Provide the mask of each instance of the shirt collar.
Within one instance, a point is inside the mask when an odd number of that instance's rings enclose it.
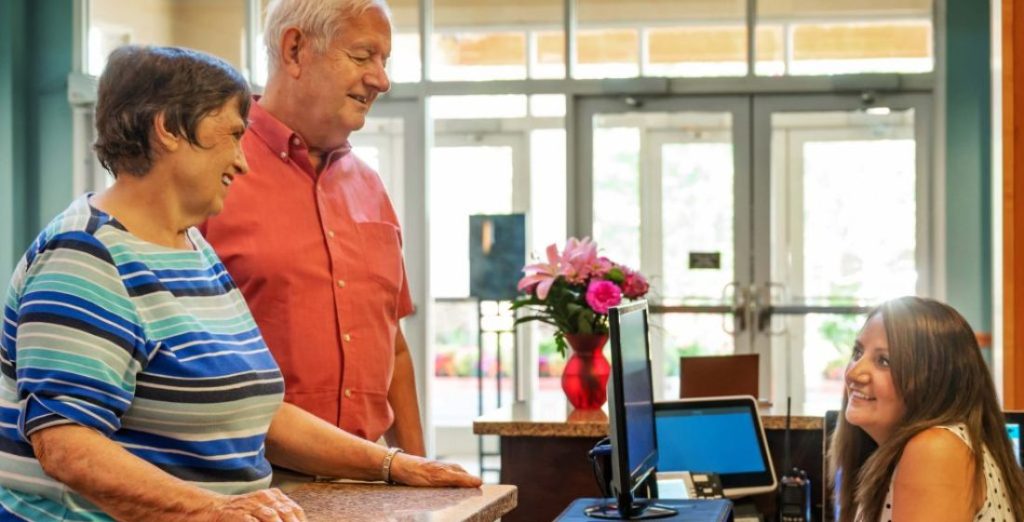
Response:
[[[306,155],[306,146],[303,138],[266,110],[258,103],[260,96],[254,94],[248,117],[249,121],[248,130],[259,136],[275,154],[281,155],[282,157],[291,156],[297,149],[301,148],[301,154]],[[344,144],[326,155],[326,162],[329,163],[347,154],[352,148],[350,142],[346,140]]]

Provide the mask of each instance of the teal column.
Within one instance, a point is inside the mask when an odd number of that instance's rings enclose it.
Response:
[[[68,204],[72,197],[72,163],[73,131],[72,112],[67,96],[67,84],[75,45],[73,39],[73,0],[2,0],[0,4],[0,287],[4,288],[17,261],[41,227]]]
[[[961,312],[976,331],[992,332],[992,300],[991,141],[990,0],[947,0],[946,91],[946,152],[946,281],[948,301]]]
[[[27,77],[24,20],[26,3],[22,0],[0,1],[0,286],[6,287],[7,280],[20,254],[20,247],[25,241],[23,228],[25,211],[24,172],[25,151],[24,142],[25,111],[23,103]]]
[[[27,190],[28,199],[35,204],[27,216],[30,229],[29,240],[58,213],[65,209],[73,197],[73,113],[68,98],[68,78],[72,70],[75,45],[73,38],[74,29],[73,0],[33,0],[29,15],[30,36],[33,53],[30,134],[29,150],[31,175]]]

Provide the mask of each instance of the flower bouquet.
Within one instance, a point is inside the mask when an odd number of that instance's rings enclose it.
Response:
[[[625,266],[613,262],[597,253],[597,244],[587,238],[580,240],[570,237],[561,253],[553,243],[546,248],[547,261],[530,264],[523,268],[524,276],[518,283],[518,289],[525,293],[512,304],[513,309],[528,307],[532,312],[517,319],[516,323],[540,321],[556,327],[555,342],[560,353],[564,356],[567,346],[573,348],[574,356],[569,359],[562,377],[562,385],[570,401],[578,408],[598,408],[605,402],[607,392],[605,388],[610,368],[601,351],[608,337],[608,309],[621,303],[625,299],[638,299],[648,292],[649,284],[641,274]]]

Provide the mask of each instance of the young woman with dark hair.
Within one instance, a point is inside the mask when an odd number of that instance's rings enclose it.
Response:
[[[1024,476],[1014,457],[991,376],[969,324],[956,310],[940,302],[919,297],[905,297],[888,301],[872,311],[857,338],[845,376],[846,387],[839,422],[829,450],[832,478],[840,471],[842,478],[836,489],[841,521],[926,521],[947,520],[1024,521]]]

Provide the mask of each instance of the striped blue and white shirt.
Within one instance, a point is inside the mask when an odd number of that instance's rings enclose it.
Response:
[[[89,427],[169,474],[218,493],[237,494],[268,487],[272,470],[264,454],[264,441],[271,420],[283,399],[284,381],[238,289],[212,249],[195,228],[187,231],[195,250],[179,250],[148,243],[130,234],[112,217],[90,206],[86,195],[81,197],[46,227],[21,260],[13,276],[4,306],[0,345],[0,520],[110,520],[98,508],[43,472],[29,442],[30,434],[53,425],[72,424]]]

